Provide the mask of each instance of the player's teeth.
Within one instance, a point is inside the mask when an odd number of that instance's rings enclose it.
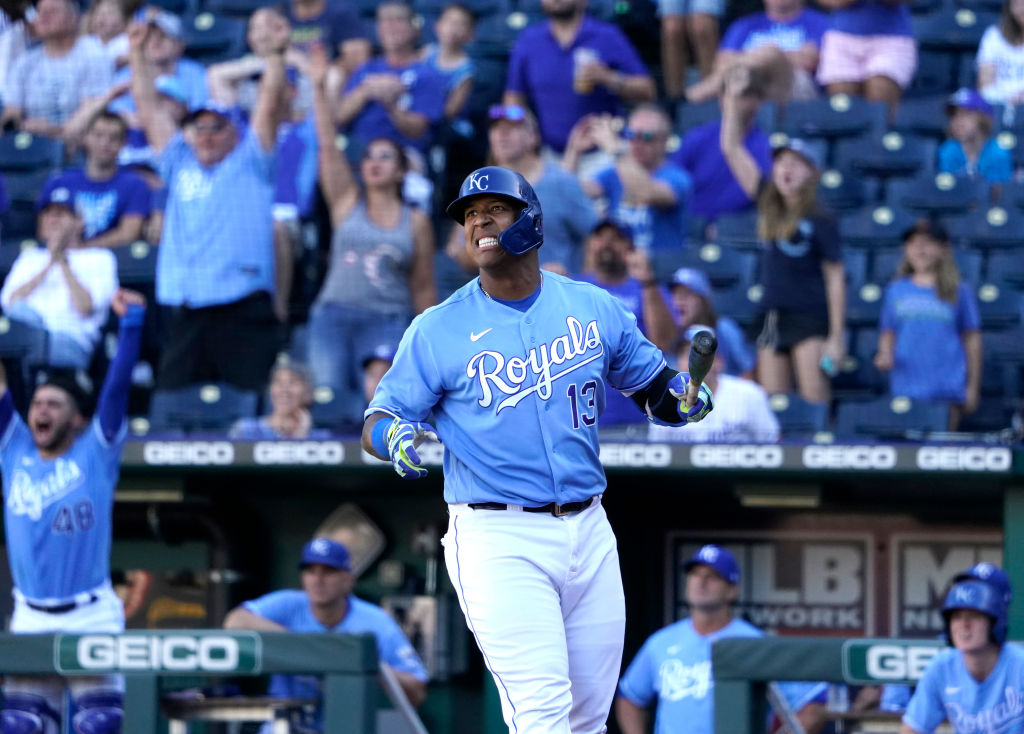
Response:
[[[498,246],[498,240],[495,238],[491,238],[489,237],[481,239],[478,243],[478,247],[482,248],[493,247]]]

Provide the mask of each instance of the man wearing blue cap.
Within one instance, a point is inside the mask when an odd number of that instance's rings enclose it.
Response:
[[[351,571],[349,552],[343,544],[318,536],[303,547],[300,563],[302,590],[293,589],[277,591],[244,603],[231,611],[225,618],[224,627],[228,629],[317,633],[373,634],[376,639],[380,663],[390,667],[410,702],[417,707],[426,697],[427,670],[398,624],[382,609],[351,594],[356,579]],[[306,675],[276,675],[271,678],[269,690],[271,696],[287,698],[321,698],[321,682],[318,677]],[[322,712],[316,711],[314,722],[303,723],[320,731]]]
[[[658,734],[681,732],[688,734],[710,734],[714,733],[713,691],[714,683],[711,667],[711,645],[717,640],[730,637],[760,637],[763,633],[748,623],[734,616],[732,607],[739,595],[740,569],[732,553],[721,546],[709,544],[700,548],[683,566],[686,576],[685,596],[690,609],[690,616],[658,631],[646,641],[620,681],[615,706],[616,717],[623,734],[644,734],[647,730],[647,707],[656,701],[657,707],[654,731]],[[777,686],[807,734],[815,734],[824,724],[824,700],[828,688],[822,683],[788,682]]]

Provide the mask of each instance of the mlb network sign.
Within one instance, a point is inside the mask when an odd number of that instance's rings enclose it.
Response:
[[[180,632],[153,634],[88,634],[84,635],[58,634],[55,639],[54,658],[57,671],[63,673],[79,672],[102,673],[133,672],[247,674],[257,673],[261,670],[262,642],[258,635],[251,633],[216,633],[206,634]]]
[[[842,655],[843,675],[846,682],[860,684],[914,684],[920,680],[929,663],[946,646],[941,642],[868,639],[864,640],[848,640],[843,644]]]

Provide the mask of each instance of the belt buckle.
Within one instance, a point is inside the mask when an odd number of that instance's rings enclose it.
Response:
[[[551,513],[556,517],[560,517],[568,515],[570,511],[563,508],[566,506],[554,503],[554,508]]]

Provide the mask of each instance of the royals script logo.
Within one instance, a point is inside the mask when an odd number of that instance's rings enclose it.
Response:
[[[499,397],[496,412],[516,405],[534,392],[540,399],[547,400],[551,397],[553,383],[603,356],[604,352],[596,320],[592,320],[584,326],[580,321],[571,316],[566,319],[568,333],[556,338],[550,343],[531,348],[525,357],[515,356],[507,358],[500,352],[492,350],[481,351],[471,358],[467,366],[467,377],[479,380],[480,390],[479,406],[487,408]],[[536,378],[530,385],[526,384],[531,376]]]
[[[77,463],[73,460],[59,457],[54,464],[52,471],[34,481],[24,470],[18,470],[14,474],[7,500],[7,508],[15,515],[23,515],[34,521],[39,520],[44,508],[58,501],[78,486],[82,480],[83,474]]]

